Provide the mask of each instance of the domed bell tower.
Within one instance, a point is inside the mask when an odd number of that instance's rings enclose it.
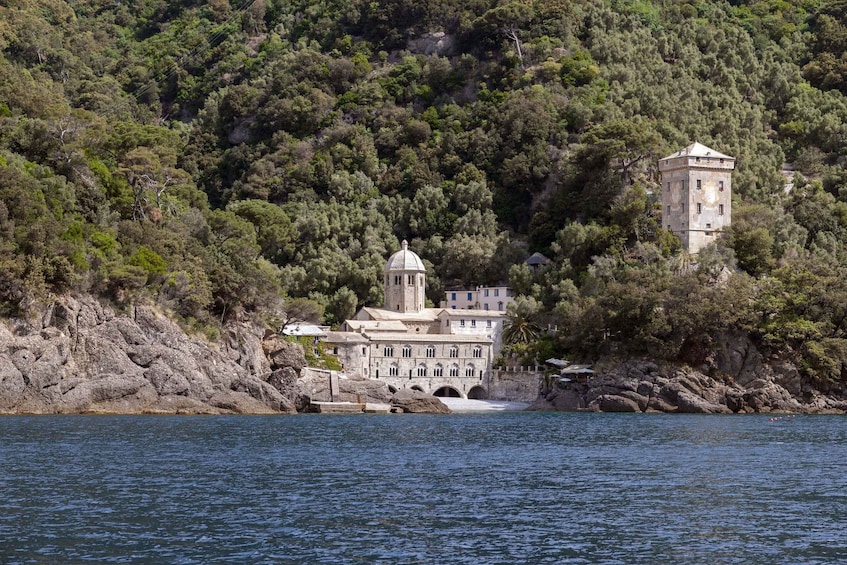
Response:
[[[401,250],[393,254],[388,260],[384,271],[385,277],[385,301],[384,308],[403,313],[411,313],[423,311],[425,296],[425,268],[419,256],[415,253],[409,250],[407,241],[403,240]]]

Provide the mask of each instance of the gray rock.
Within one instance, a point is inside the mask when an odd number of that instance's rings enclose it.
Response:
[[[707,414],[725,414],[731,412],[726,405],[712,403],[700,397],[685,391],[679,391],[677,398],[678,412],[684,413]]]
[[[438,398],[416,390],[408,389],[400,389],[390,398],[390,404],[395,407],[401,409],[406,413],[422,413],[445,414],[451,412],[449,408],[442,402]]]
[[[602,412],[640,412],[642,411],[637,402],[629,398],[617,395],[602,395],[589,405],[589,409],[596,409]]]

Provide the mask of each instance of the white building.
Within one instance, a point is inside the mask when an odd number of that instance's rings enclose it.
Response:
[[[506,286],[479,286],[472,290],[463,290],[461,289],[449,290],[445,292],[445,300],[441,303],[442,307],[450,309],[478,309],[505,312],[509,303],[514,302],[514,296],[512,290]]]
[[[389,257],[384,271],[385,299],[384,308],[364,307],[350,320],[345,321],[339,332],[329,332],[325,340],[339,358],[347,374],[386,381],[391,389],[414,388],[436,395],[486,398],[488,394],[488,379],[494,356],[500,351],[505,309],[480,309],[424,308],[426,275],[423,263],[404,241],[401,250]],[[509,298],[506,287],[488,287],[490,299]]]

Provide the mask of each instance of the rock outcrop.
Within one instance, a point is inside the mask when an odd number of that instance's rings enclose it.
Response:
[[[390,404],[406,413],[417,413],[444,414],[452,412],[439,398],[413,389],[401,389],[394,393],[390,400]]]
[[[297,355],[265,354],[260,330],[247,324],[235,324],[227,327],[221,344],[217,346],[188,336],[174,323],[150,306],[137,306],[120,315],[90,296],[57,299],[38,323],[20,321],[0,322],[0,413],[76,413],[87,412],[132,413],[286,413],[295,411],[295,404],[266,378],[273,374],[272,364],[282,371],[281,363]]]
[[[723,367],[735,368],[737,377],[727,374],[718,379],[693,369],[668,368],[660,369],[656,363],[641,361],[624,362],[613,370],[603,371],[581,382],[551,377],[546,382],[540,398],[530,406],[530,410],[588,411],[609,412],[666,412],[708,414],[751,413],[847,413],[847,400],[827,395],[803,387],[798,370],[786,362],[773,366],[764,364],[757,352],[746,348],[739,352],[737,348],[724,350]]]

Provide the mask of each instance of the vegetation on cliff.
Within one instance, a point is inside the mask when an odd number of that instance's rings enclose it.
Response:
[[[228,0],[188,1],[17,0],[0,4],[0,311],[16,316],[55,293],[73,290],[106,296],[119,303],[150,297],[191,323],[208,329],[231,317],[250,314],[280,325],[290,305],[337,323],[363,304],[381,303],[383,261],[404,237],[427,262],[430,300],[439,301],[443,287],[507,281],[524,297],[519,315],[528,328],[555,326],[556,332],[518,344],[521,353],[587,356],[615,352],[702,363],[718,332],[749,334],[766,350],[794,359],[819,384],[840,382],[847,357],[847,125],[844,2],[612,0],[411,2]],[[736,157],[732,230],[691,269],[675,238],[658,225],[656,159],[695,140]],[[538,249],[554,260],[546,269],[533,273],[521,261]],[[785,162],[792,164],[790,179],[780,173]]]

